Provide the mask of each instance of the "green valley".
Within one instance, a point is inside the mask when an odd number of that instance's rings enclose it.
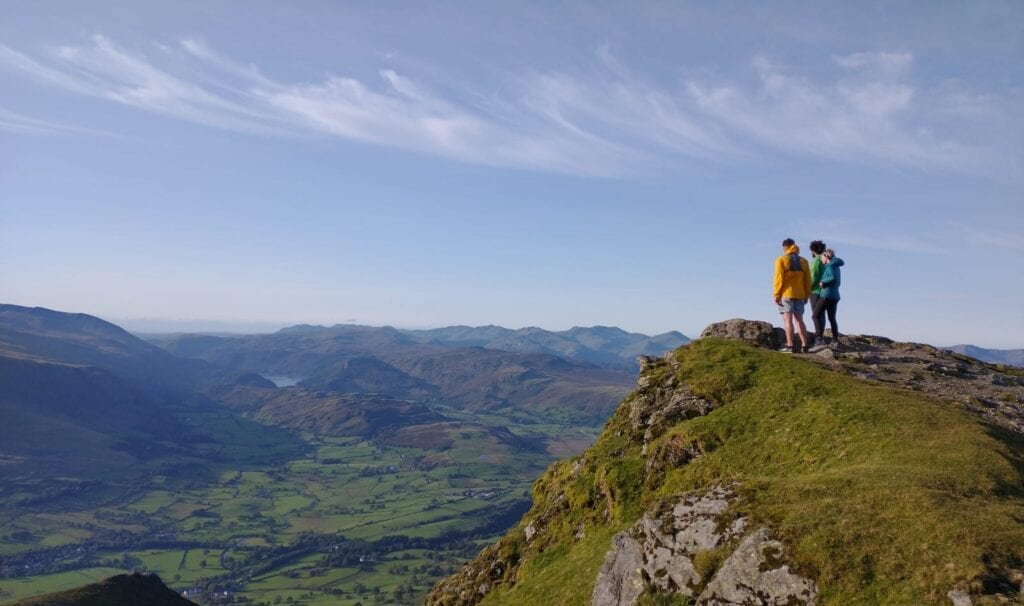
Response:
[[[87,491],[44,509],[32,512],[17,504],[17,494],[5,500],[2,545],[5,578],[0,579],[0,599],[7,601],[71,587],[120,571],[155,571],[169,586],[209,601],[272,603],[278,598],[306,604],[333,603],[414,602],[422,598],[436,579],[449,572],[520,517],[528,505],[528,487],[551,458],[540,453],[501,454],[483,431],[455,432],[450,448],[442,452],[389,446],[362,439],[303,435],[305,455],[273,466],[220,467],[216,478],[152,475],[107,494]]]
[[[383,327],[298,327],[270,335],[238,337],[179,336],[147,342],[93,316],[2,305],[0,317],[0,495],[0,604],[76,587],[121,572],[154,572],[171,588],[200,603],[419,603],[437,580],[450,573],[516,522],[530,505],[529,486],[555,458],[579,453],[595,439],[603,422],[633,380],[623,365],[622,348],[662,347],[664,342],[609,329],[578,329],[568,336],[532,331],[530,337],[551,340],[589,339],[584,351],[594,358],[607,340],[612,368],[561,358],[542,351],[509,352],[462,343],[440,343]]]

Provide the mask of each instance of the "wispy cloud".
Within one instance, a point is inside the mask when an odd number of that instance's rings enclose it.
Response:
[[[995,160],[990,150],[964,143],[945,133],[921,122],[933,100],[918,100],[919,91],[906,78],[914,60],[910,53],[855,53],[832,58],[836,66],[835,77],[828,81],[813,80],[763,56],[755,57],[752,66],[759,78],[755,87],[732,83],[712,85],[691,80],[688,86],[690,93],[704,112],[731,127],[738,136],[752,138],[767,147],[835,159],[881,161],[920,168],[973,172],[983,164]]]
[[[974,242],[980,244],[1015,250],[1024,251],[1024,234],[1007,232],[996,230],[985,230],[972,228],[968,228],[967,231],[969,239]]]
[[[682,161],[748,161],[752,156],[779,151],[845,160],[882,162],[931,170],[973,171],[999,154],[964,141],[921,119],[921,102],[970,121],[970,114],[990,118],[990,107],[962,89],[944,91],[943,103],[924,101],[907,79],[914,62],[910,53],[858,53],[831,58],[834,78],[825,82],[802,76],[762,56],[753,60],[757,82],[656,81],[620,62],[608,47],[598,48],[591,67],[572,73],[540,70],[508,76],[497,94],[438,88],[393,70],[380,70],[375,80],[332,74],[314,82],[288,82],[270,77],[257,67],[219,54],[200,40],[185,39],[173,46],[156,46],[150,56],[123,48],[99,34],[83,45],[58,47],[41,59],[0,44],[0,65],[51,86],[184,121],[230,131],[272,136],[316,134],[416,151],[473,163],[590,175],[624,175]]]
[[[107,137],[116,137],[117,135],[100,130],[81,127],[37,119],[0,107],[0,131],[17,134],[37,136],[56,136],[74,134]]]
[[[474,163],[531,168],[578,174],[614,175],[628,173],[639,165],[640,152],[531,108],[527,100],[516,99],[512,115],[490,114],[472,105],[443,96],[423,84],[391,70],[381,70],[376,82],[335,75],[313,83],[285,83],[264,76],[257,67],[240,63],[216,53],[199,40],[185,39],[176,47],[160,48],[168,68],[157,67],[155,60],[123,50],[104,36],[94,36],[90,45],[57,47],[46,64],[0,44],[0,64],[27,74],[44,83],[78,94],[88,95],[189,122],[239,132],[263,134],[321,134],[434,154]],[[184,58],[198,62],[198,67],[185,68]]]

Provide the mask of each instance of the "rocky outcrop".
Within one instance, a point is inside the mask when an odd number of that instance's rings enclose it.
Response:
[[[962,589],[953,589],[948,592],[947,596],[952,604],[952,606],[972,606],[972,601],[968,593]]]
[[[642,370],[637,382],[637,396],[629,402],[629,420],[634,436],[642,440],[642,453],[647,454],[648,444],[661,435],[669,428],[682,421],[707,414],[718,407],[717,403],[694,394],[688,386],[679,382],[674,371],[676,362],[673,356],[670,354],[662,359],[641,357],[640,362]],[[660,364],[664,364],[669,372],[658,372]]]
[[[702,494],[685,496],[673,505],[646,514],[633,527],[616,535],[597,577],[591,600],[591,606],[633,606],[644,593],[698,595],[697,604],[720,606],[727,604],[796,606],[814,604],[817,591],[813,582],[793,573],[782,561],[783,544],[770,538],[768,530],[763,528],[749,534],[732,550],[748,525],[742,517],[729,519],[728,512],[736,497],[731,488],[718,486]],[[720,550],[730,554],[716,572],[700,561],[714,560],[713,553]]]
[[[643,575],[644,569],[644,553],[642,544],[626,533],[619,533],[614,536],[610,550],[599,573],[592,595],[591,602],[592,606],[630,606],[636,603],[645,590]]]
[[[979,360],[924,344],[896,342],[884,337],[865,335],[845,335],[840,338],[838,349],[827,358],[811,355],[807,359],[856,377],[928,394],[946,400],[953,400],[990,423],[1019,434],[1024,434],[1024,370],[989,364]]]
[[[756,321],[737,318],[711,324],[701,333],[700,338],[719,338],[742,341],[760,347],[770,349],[777,349],[785,340],[784,334],[780,337],[781,329],[773,327],[770,323],[762,321]]]
[[[781,606],[814,605],[818,590],[813,582],[790,571],[788,565],[779,563],[785,551],[783,544],[771,538],[768,530],[763,528],[747,536],[725,562],[697,599],[697,604],[704,606],[731,606],[735,605],[766,606]]]
[[[599,573],[592,595],[591,606],[632,606],[644,591],[650,590],[694,596],[694,587],[701,585],[702,578],[692,559],[701,552],[713,549],[741,533],[746,521],[738,519],[724,526],[721,519],[734,495],[729,488],[716,487],[703,494],[685,497],[660,511],[648,512],[633,527],[616,535]]]

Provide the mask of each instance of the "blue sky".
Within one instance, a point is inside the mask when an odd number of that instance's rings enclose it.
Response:
[[[825,239],[846,261],[840,319],[844,330],[940,344],[967,342],[996,347],[1024,347],[1024,7],[1020,2],[822,3],[624,3],[58,2],[5,2],[0,46],[0,299],[100,315],[130,326],[266,328],[300,322],[438,326],[458,323],[561,328],[602,323],[650,333],[677,329],[692,335],[712,321],[738,316],[775,321],[770,272],[782,238]]]

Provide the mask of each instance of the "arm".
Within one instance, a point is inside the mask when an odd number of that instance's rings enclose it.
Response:
[[[811,277],[809,268],[805,260],[802,265],[802,274],[804,285],[804,292],[809,296],[811,292]]]
[[[811,262],[811,282],[812,286],[819,283],[825,266],[821,262],[821,256],[816,256]]]
[[[783,274],[785,270],[783,260],[780,258],[775,261],[775,265],[773,291],[773,296],[777,304],[780,302],[783,286]]]
[[[821,286],[828,286],[834,282],[834,273],[828,267],[822,274],[820,281]]]

